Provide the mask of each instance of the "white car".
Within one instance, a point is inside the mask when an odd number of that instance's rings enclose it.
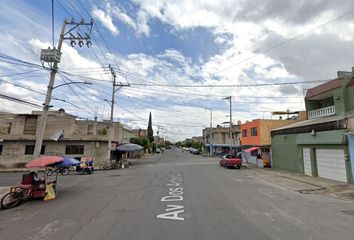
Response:
[[[156,148],[155,154],[156,153],[160,153],[161,151],[161,149],[160,148]]]

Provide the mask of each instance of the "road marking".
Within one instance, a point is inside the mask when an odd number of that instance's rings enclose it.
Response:
[[[184,195],[183,189],[183,178],[183,177],[181,173],[179,172],[175,173],[170,173],[168,183],[165,185],[169,187],[168,191],[168,195],[161,197],[160,201],[164,203],[165,202],[174,202],[172,203],[184,201],[183,200],[183,193]],[[184,212],[184,205],[167,204],[165,208],[165,212],[160,214],[156,215],[156,218],[163,219],[171,220],[184,221],[184,217],[178,214],[183,214]]]
[[[177,215],[180,214],[184,212],[184,206],[176,205],[167,205],[166,212],[167,213],[160,214],[156,216],[157,218],[164,219],[175,220],[184,221],[184,217],[181,217]],[[180,209],[182,210],[179,210]]]
[[[238,182],[242,182],[242,180],[240,179],[234,178],[234,180]]]

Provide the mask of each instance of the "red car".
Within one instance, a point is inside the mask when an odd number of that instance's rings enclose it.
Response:
[[[227,154],[223,156],[219,163],[221,164],[219,165],[227,168],[235,168],[240,169],[242,164],[241,154],[239,153],[235,154],[237,155],[229,154]]]

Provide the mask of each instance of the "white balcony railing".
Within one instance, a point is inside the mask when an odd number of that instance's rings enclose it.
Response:
[[[308,119],[311,119],[321,117],[330,116],[335,115],[335,106],[331,106],[323,108],[322,108],[311,111],[308,112]]]

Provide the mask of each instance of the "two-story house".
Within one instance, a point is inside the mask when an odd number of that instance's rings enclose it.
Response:
[[[203,129],[204,149],[206,153],[217,155],[222,155],[226,153],[233,153],[237,152],[241,150],[240,141],[240,125],[232,125],[232,127],[222,127],[219,125],[215,128],[207,128]]]
[[[68,155],[79,159],[82,157],[91,157],[95,158],[97,167],[107,161],[108,155],[108,134],[110,122],[99,122],[96,120],[83,120],[67,113],[62,109],[58,111],[50,111],[48,115],[42,148],[41,155]],[[41,115],[41,111],[34,111],[30,114],[22,114],[0,113],[0,168],[21,168],[33,157],[36,135],[40,120]],[[111,149],[114,150],[117,143],[128,143],[130,138],[137,135],[132,130],[119,123],[113,123],[114,129],[114,135]],[[53,140],[52,137],[63,130],[63,138],[57,141]]]
[[[267,166],[271,167],[270,145],[271,147],[271,130],[274,129],[292,124],[301,121],[306,120],[306,112],[295,112],[293,116],[285,119],[256,119],[251,121],[247,121],[240,126],[241,136],[241,142],[243,153],[243,160],[249,163],[259,165],[260,167]]]
[[[276,129],[272,131],[272,158],[274,168],[286,170],[312,176],[316,176],[351,183],[353,182],[353,170],[354,140],[353,136],[354,128],[354,72],[338,72],[337,78],[307,90],[305,97],[305,105],[308,116],[308,120],[284,127]]]

